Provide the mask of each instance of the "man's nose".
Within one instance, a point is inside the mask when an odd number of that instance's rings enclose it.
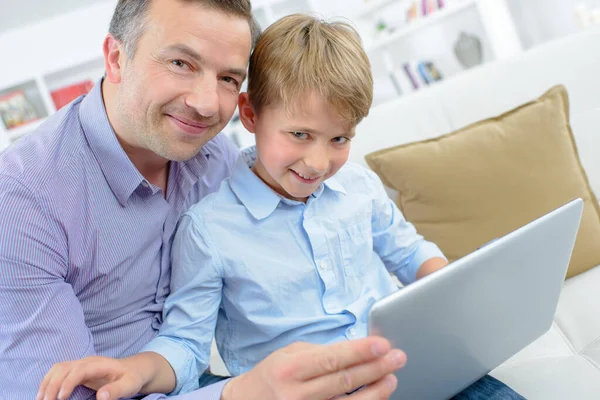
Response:
[[[205,118],[210,118],[217,114],[219,110],[219,104],[218,81],[216,77],[203,76],[201,80],[197,83],[195,85],[186,97],[185,101],[186,105],[196,110],[199,114]]]

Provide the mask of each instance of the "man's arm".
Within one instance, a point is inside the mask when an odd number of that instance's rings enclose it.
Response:
[[[92,336],[86,325],[83,310],[70,285],[65,282],[67,267],[67,243],[56,222],[49,218],[47,212],[30,191],[11,178],[0,176],[0,372],[0,386],[3,397],[14,399],[35,399],[38,386],[44,375],[54,363],[70,359],[76,359],[95,354]],[[78,388],[72,399],[82,399],[91,397],[93,392],[84,388]]]

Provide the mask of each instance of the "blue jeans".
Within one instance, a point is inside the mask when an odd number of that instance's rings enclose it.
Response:
[[[498,380],[488,375],[487,375],[482,378],[452,398],[451,400],[524,400],[526,399]],[[201,388],[218,382],[227,378],[208,373],[204,373],[199,379],[199,383]]]
[[[526,399],[500,381],[489,375],[486,375],[474,383],[452,398],[452,400],[524,400]]]

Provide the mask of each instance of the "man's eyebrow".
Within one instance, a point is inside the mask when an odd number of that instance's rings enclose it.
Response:
[[[168,46],[161,52],[163,53],[173,52],[173,51],[182,53],[195,60],[196,62],[201,63],[202,61],[202,56],[188,46],[183,44],[176,44]],[[244,79],[246,75],[246,70],[238,68],[229,68],[226,72],[233,75],[236,75]]]

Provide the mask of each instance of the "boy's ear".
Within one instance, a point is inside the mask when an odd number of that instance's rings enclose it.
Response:
[[[240,93],[238,101],[238,107],[240,119],[242,123],[246,130],[252,133],[255,133],[256,115],[253,109],[247,92],[242,92],[244,93]]]
[[[112,83],[120,83],[123,71],[123,63],[126,56],[123,51],[123,47],[119,41],[110,34],[106,36],[103,45],[103,50],[105,63],[106,79]]]

